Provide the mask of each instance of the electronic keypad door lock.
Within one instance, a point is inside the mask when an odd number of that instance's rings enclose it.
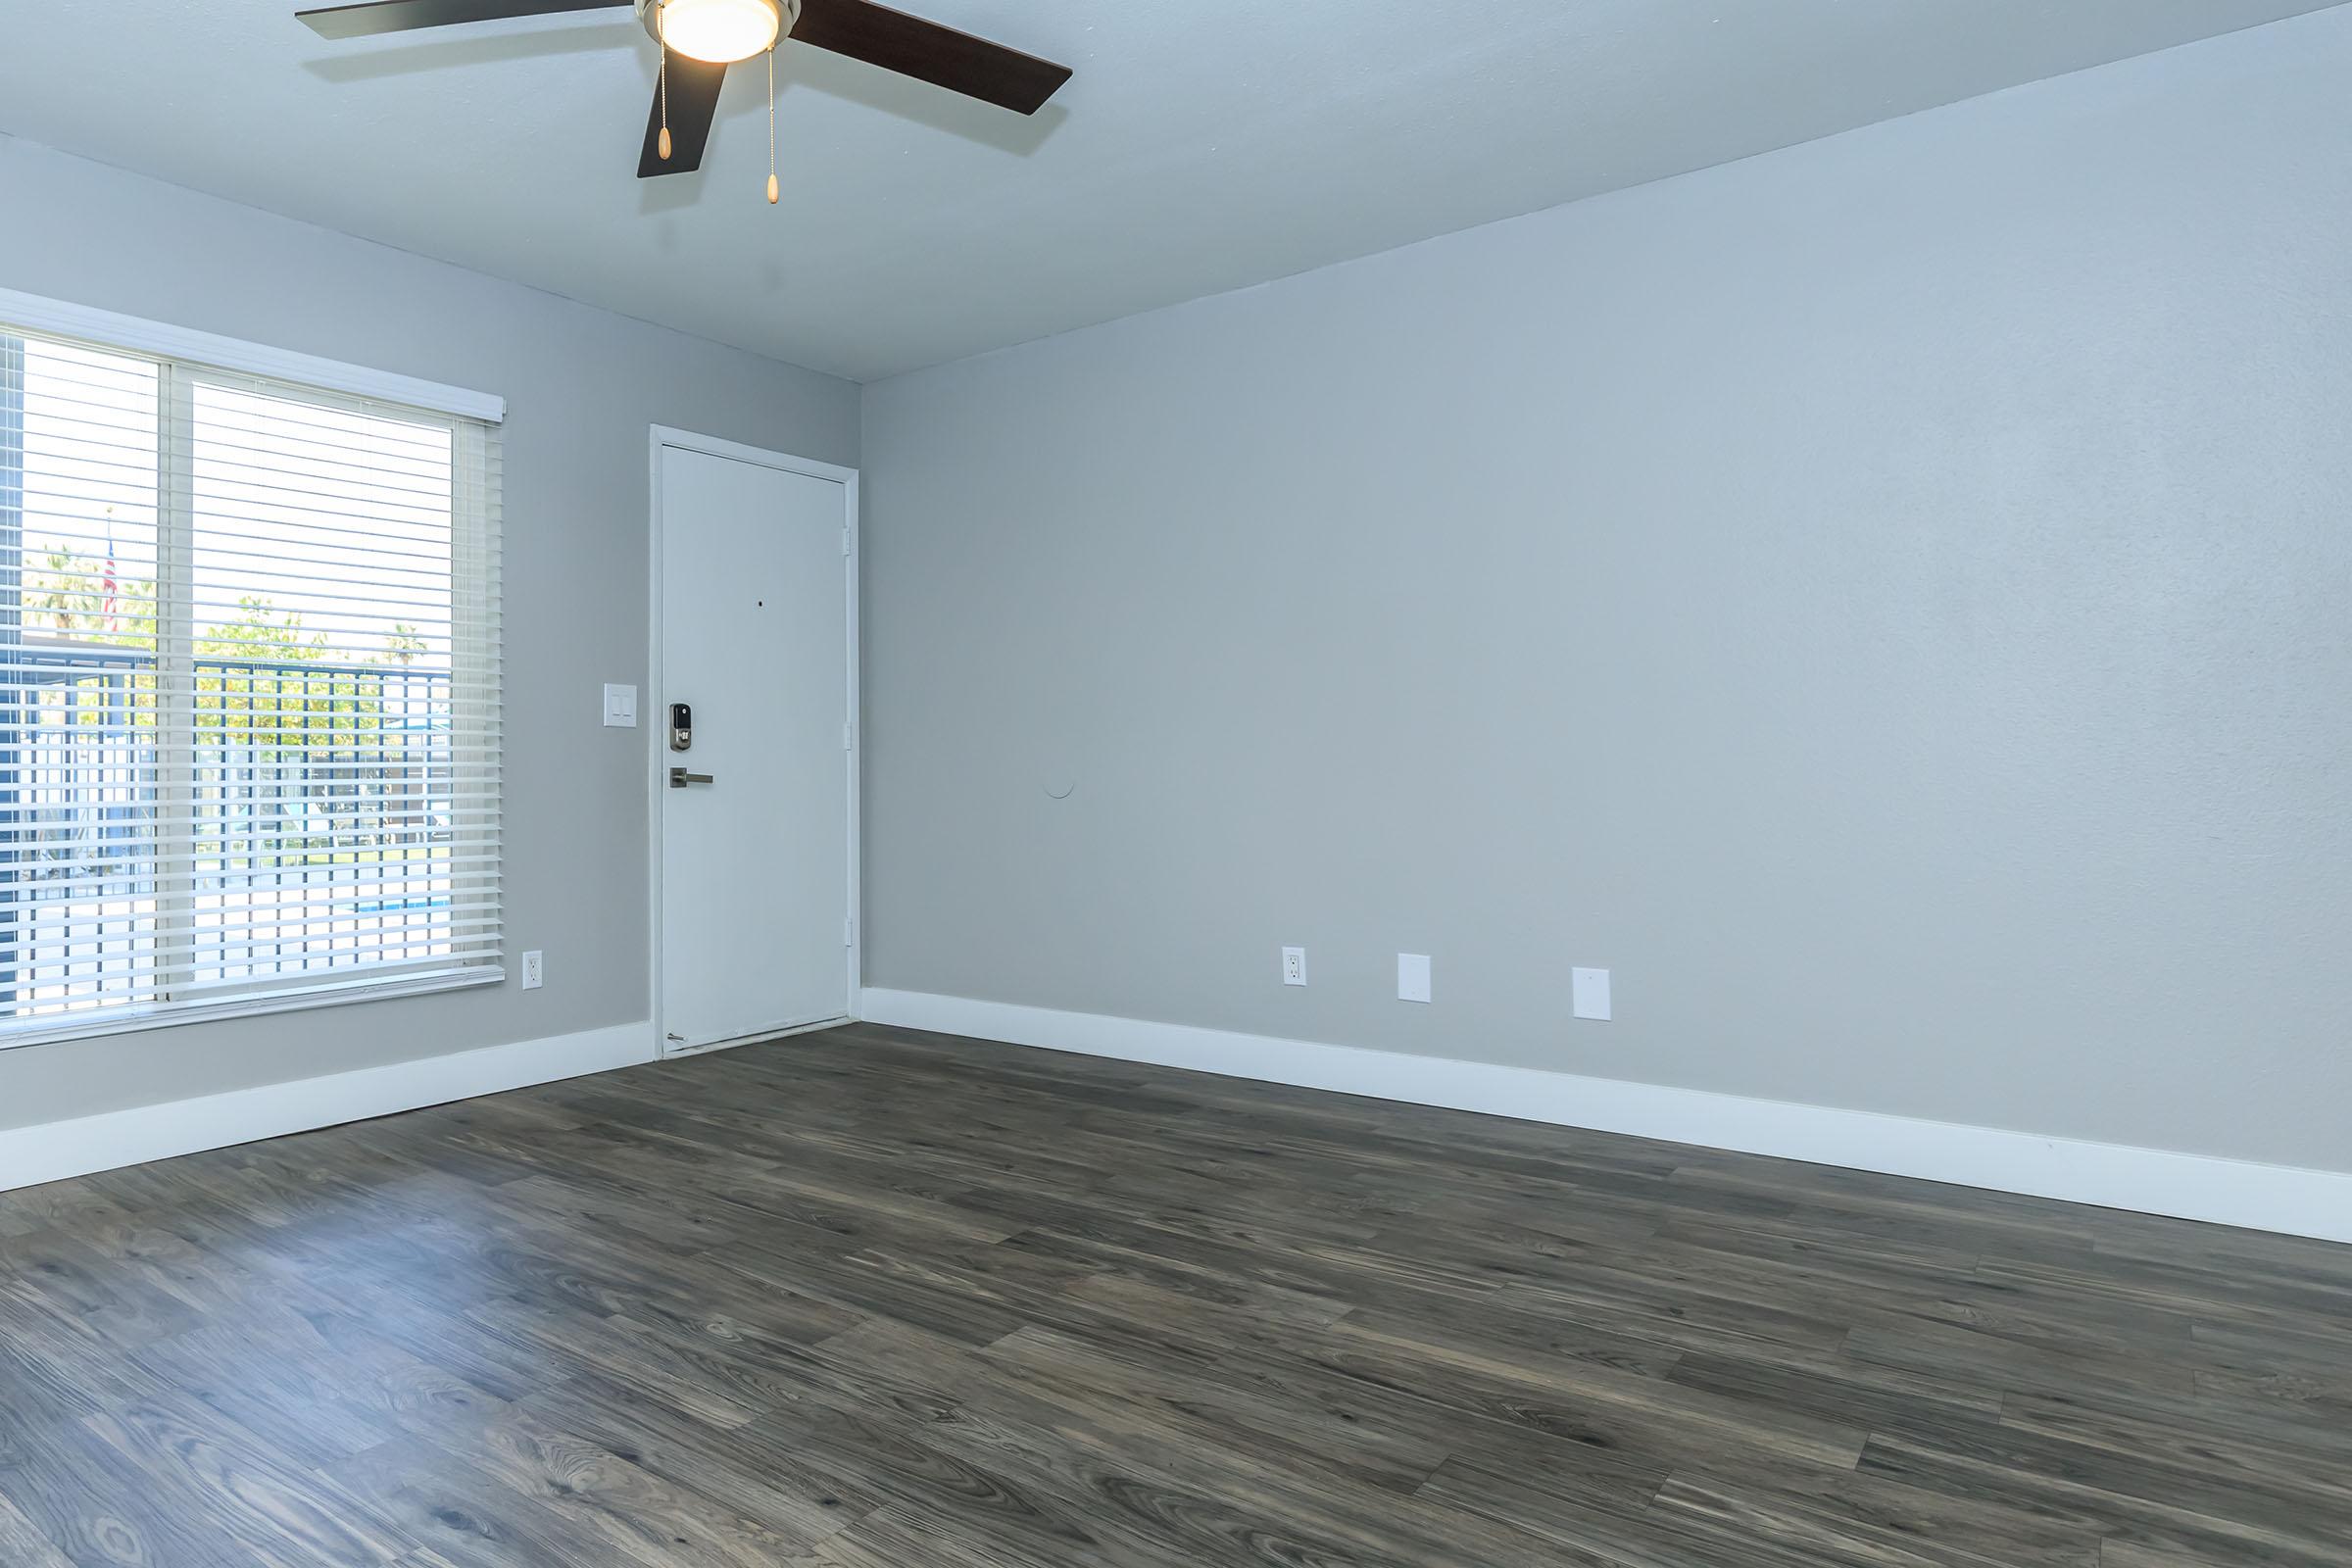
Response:
[[[669,748],[674,752],[684,753],[692,748],[692,713],[690,705],[683,703],[674,703],[669,706]]]

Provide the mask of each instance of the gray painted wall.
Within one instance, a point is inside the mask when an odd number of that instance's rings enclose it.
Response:
[[[487,990],[0,1052],[0,1128],[647,1018],[651,1006],[645,888],[646,751],[656,731],[601,728],[600,684],[647,679],[648,428],[662,422],[843,465],[858,463],[858,391],[851,384],[0,136],[0,285],[496,393],[507,397],[505,579],[508,948],[547,952],[547,986],[525,995],[514,981]]]
[[[873,386],[865,392],[867,983],[2340,1169],[2352,1158],[2352,10],[2336,10]],[[1569,1021],[1569,966],[1613,966],[1619,1022]],[[1393,1001],[1397,951],[1435,955],[1435,1004]],[[1276,983],[1282,944],[1309,948],[1310,987]]]

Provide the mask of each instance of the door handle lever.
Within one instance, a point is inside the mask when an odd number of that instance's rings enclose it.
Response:
[[[668,769],[668,783],[670,788],[679,789],[698,784],[710,784],[715,781],[710,774],[690,773],[684,766],[673,766]]]

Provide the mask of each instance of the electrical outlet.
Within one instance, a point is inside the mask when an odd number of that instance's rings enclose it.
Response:
[[[1573,1014],[1578,1020],[1609,1021],[1613,1015],[1610,970],[1603,968],[1589,968],[1580,967],[1572,969],[1572,993]]]
[[[544,984],[543,955],[539,950],[523,953],[521,988],[525,990],[538,989]]]
[[[1428,955],[1397,954],[1397,996],[1400,1001],[1428,1004],[1432,1001],[1432,962]]]
[[[1303,987],[1306,983],[1305,956],[1303,948],[1288,947],[1282,950],[1282,976],[1284,985]]]

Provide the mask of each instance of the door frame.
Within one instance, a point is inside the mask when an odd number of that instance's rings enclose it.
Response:
[[[649,639],[647,703],[640,706],[641,725],[649,728],[647,790],[649,816],[648,899],[651,1005],[654,1054],[657,1058],[701,1054],[846,1022],[855,1016],[861,979],[861,836],[859,785],[862,733],[859,690],[859,589],[860,585],[859,470],[658,424],[651,427],[648,583]],[[664,789],[667,752],[662,660],[663,636],[662,563],[664,526],[662,504],[662,456],[671,447],[843,484],[845,505],[846,691],[847,845],[844,1011],[839,1015],[697,1047],[670,1047],[664,1024],[662,911]]]

